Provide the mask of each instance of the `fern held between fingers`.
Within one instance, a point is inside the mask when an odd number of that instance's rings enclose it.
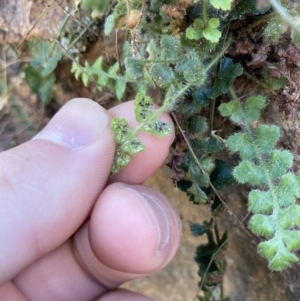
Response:
[[[225,255],[229,238],[225,232],[221,236],[216,222],[224,207],[236,218],[234,208],[230,209],[218,192],[239,182],[253,187],[249,195],[249,209],[253,214],[248,225],[252,231],[266,240],[258,245],[259,253],[268,260],[270,268],[274,270],[282,270],[300,259],[292,252],[300,248],[300,211],[296,201],[300,194],[300,179],[290,171],[293,161],[293,156],[289,151],[276,149],[276,144],[280,136],[279,128],[274,125],[259,124],[260,111],[267,105],[263,96],[250,97],[242,104],[236,100],[220,105],[220,112],[225,117],[229,117],[242,128],[242,132],[232,135],[226,142],[228,149],[239,154],[242,160],[234,170],[224,161],[215,159],[219,151],[223,150],[225,141],[219,136],[220,130],[214,121],[215,105],[220,98],[230,91],[230,87],[237,77],[245,73],[243,65],[235,62],[229,52],[223,57],[224,53],[235,44],[237,29],[253,19],[270,21],[264,31],[264,37],[271,41],[279,40],[283,22],[271,12],[269,2],[259,8],[256,0],[239,1],[227,0],[172,0],[168,1],[162,0],[145,1],[141,0],[115,0],[110,7],[106,0],[100,8],[93,5],[88,7],[105,15],[104,35],[110,35],[115,29],[117,33],[125,29],[128,36],[116,58],[110,57],[110,62],[104,62],[101,56],[91,65],[87,63],[82,67],[75,61],[72,70],[77,78],[81,78],[85,85],[92,81],[97,84],[99,90],[106,88],[113,92],[119,100],[126,101],[126,88],[130,87],[136,94],[134,104],[136,120],[139,126],[132,130],[125,119],[114,118],[112,122],[112,129],[117,145],[111,175],[116,174],[130,162],[132,156],[142,151],[144,147],[137,137],[141,131],[161,137],[170,133],[171,127],[159,119],[160,114],[164,112],[176,111],[173,116],[176,123],[176,137],[173,145],[171,162],[167,165],[173,170],[173,178],[177,187],[186,192],[193,204],[205,204],[212,213],[211,221],[193,225],[194,234],[201,235],[206,234],[210,242],[197,248],[196,260],[199,266],[200,288],[205,294],[198,300],[207,301],[218,295],[220,300],[225,301],[222,290],[218,293],[226,267]],[[262,69],[263,81],[262,86],[272,90],[274,94],[283,87],[287,79],[283,74],[278,78],[272,78],[267,64]],[[160,96],[161,109],[153,110],[152,90],[157,91]],[[81,0],[86,5],[95,0]],[[291,7],[289,13],[294,12]]]
[[[220,58],[231,42],[229,38],[223,40],[223,49],[218,48],[217,42],[222,38],[221,33],[225,26],[245,13],[259,14],[263,12],[256,9],[252,2],[247,2],[245,6],[240,3],[233,5],[231,0],[223,1],[212,0],[201,3],[202,10],[195,4],[190,14],[192,21],[178,39],[173,26],[177,26],[175,15],[168,15],[167,7],[161,8],[158,1],[151,2],[147,15],[153,24],[147,24],[142,14],[142,1],[130,2],[130,11],[125,1],[117,1],[113,11],[106,19],[104,33],[108,35],[119,26],[119,18],[128,15],[125,24],[129,22],[133,12],[138,15],[138,20],[134,26],[130,26],[132,41],[124,43],[122,60],[105,69],[101,56],[91,66],[87,63],[82,67],[74,62],[72,70],[77,78],[81,77],[86,86],[91,78],[96,82],[100,90],[105,87],[114,92],[119,99],[123,99],[127,83],[134,84],[136,88],[135,111],[136,119],[140,126],[131,130],[126,120],[115,118],[112,123],[112,128],[117,144],[114,164],[110,174],[113,175],[130,162],[131,157],[145,148],[136,136],[141,130],[160,137],[170,133],[170,126],[160,121],[159,115],[179,107],[178,111],[184,114],[184,127],[192,136],[190,142],[203,169],[194,164],[191,154],[187,152],[181,166],[174,164],[172,169],[185,174],[184,181],[179,181],[178,186],[187,192],[194,203],[207,203],[212,194],[209,187],[210,183],[221,190],[224,181],[233,184],[230,169],[221,162],[213,162],[210,154],[222,148],[221,139],[214,135],[211,128],[207,131],[206,123],[198,113],[204,107],[208,105],[210,101],[227,92],[232,81],[244,71],[239,64],[234,64],[230,58]],[[295,199],[300,196],[299,177],[287,171],[292,165],[293,158],[291,152],[273,149],[280,135],[278,127],[271,125],[259,125],[256,129],[251,124],[259,119],[260,111],[265,105],[265,99],[260,96],[248,98],[243,106],[236,100],[220,106],[222,116],[228,116],[236,123],[242,126],[245,132],[235,134],[227,140],[227,147],[233,152],[238,152],[243,160],[233,171],[234,178],[240,183],[248,184],[256,188],[249,193],[249,208],[253,214],[248,226],[254,233],[266,237],[266,241],[259,244],[259,252],[269,260],[270,269],[281,270],[299,260],[292,252],[300,247],[299,232],[297,228],[300,224],[298,216],[299,208]],[[164,96],[162,108],[156,111],[152,111],[152,99],[147,95],[150,87],[158,88]],[[216,62],[220,62],[213,86],[204,84]],[[207,8],[227,11],[232,9],[225,23]],[[180,104],[188,90],[196,101]],[[220,183],[218,172],[225,172]],[[209,55],[210,51],[216,51],[212,60]],[[181,13],[186,13],[185,8],[181,6]],[[200,40],[202,47],[197,47]],[[179,8],[172,4],[174,9]]]

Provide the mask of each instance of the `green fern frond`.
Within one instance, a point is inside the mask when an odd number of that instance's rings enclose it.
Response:
[[[159,120],[159,116],[164,112],[168,111],[169,107],[181,97],[189,87],[188,85],[174,94],[167,93],[166,97],[162,106],[157,110],[153,110],[153,103],[151,98],[147,95],[142,93],[138,93],[134,103],[136,120],[140,123],[138,127],[132,130],[125,119],[115,118],[112,121],[111,128],[115,138],[117,145],[113,166],[111,170],[111,176],[117,173],[130,162],[132,156],[145,148],[138,139],[137,136],[139,132],[143,131],[160,138],[172,133],[172,126],[169,124]]]
[[[33,92],[38,95],[43,105],[47,105],[51,100],[54,96],[53,89],[54,84],[56,80],[55,72],[54,72],[59,62],[62,58],[62,54],[60,50],[55,46],[57,45],[47,41],[41,41],[33,45],[30,51],[32,56],[31,62],[25,69],[25,77],[31,88]]]
[[[78,60],[73,62],[71,71],[74,75],[77,80],[81,79],[84,85],[87,86],[90,81],[96,82],[97,86],[100,91],[105,87],[112,91],[116,95],[119,100],[123,98],[126,88],[126,84],[131,81],[127,78],[119,74],[120,70],[120,66],[118,62],[117,62],[111,66],[106,70],[103,65],[103,58],[99,57],[91,66],[88,62],[85,62],[84,66],[80,66]]]
[[[264,108],[266,104],[265,98],[261,96],[248,98],[243,105],[236,100],[223,104],[218,108],[223,116],[230,117],[232,121],[240,125],[245,129],[244,133],[237,133],[227,139],[227,146],[230,151],[239,153],[242,160],[238,166],[234,169],[233,174],[236,180],[240,183],[246,183],[258,188],[251,191],[249,195],[249,209],[253,214],[249,222],[249,227],[254,233],[267,239],[258,245],[259,253],[269,261],[269,267],[274,270],[281,270],[300,260],[293,252],[300,248],[300,206],[295,202],[300,196],[300,177],[288,172],[293,163],[293,154],[287,150],[274,149],[275,146],[280,136],[280,132],[278,127],[274,125],[260,125],[256,128],[251,124],[259,119],[260,115],[260,110]]]

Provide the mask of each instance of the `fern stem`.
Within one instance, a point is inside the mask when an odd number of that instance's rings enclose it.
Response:
[[[131,134],[128,138],[129,142],[130,141],[135,138],[140,131],[142,131],[145,125],[146,124],[150,123],[153,121],[157,120],[158,116],[164,112],[168,111],[169,106],[170,108],[170,103],[176,102],[176,100],[182,96],[192,85],[193,84],[188,84],[180,90],[178,91],[176,95],[172,96],[172,100],[170,99],[171,97],[167,97],[164,101],[162,107],[157,110],[153,112],[149,118],[147,118],[143,124],[141,124],[131,132]]]
[[[283,230],[283,229],[279,222],[279,214],[281,209],[279,205],[275,189],[273,182],[269,173],[265,162],[256,144],[254,142],[252,145],[260,166],[262,168],[265,175],[266,176],[267,184],[269,188],[273,202],[274,208],[273,207],[272,217],[273,215],[275,221],[276,227],[275,235],[278,235],[279,231],[277,230]],[[247,125],[246,130],[247,130],[247,134],[252,138],[251,140],[253,141],[253,135],[251,129],[249,125]]]
[[[80,39],[88,30],[90,26],[94,24],[97,19],[93,19],[80,33],[71,43],[68,47],[68,50],[70,50]]]
[[[232,38],[229,38],[225,44],[224,47],[223,46],[221,50],[215,57],[214,55],[214,59],[208,64],[204,70],[204,74],[205,74],[218,62],[219,62],[220,59],[224,54],[230,45],[232,41]]]
[[[273,7],[277,12],[283,19],[285,21],[291,26],[291,28],[298,32],[300,32],[298,25],[297,27],[297,22],[295,22],[295,21],[283,6],[276,0],[270,0],[270,2]]]
[[[270,191],[273,202],[273,210],[272,214],[273,218],[275,221],[275,232],[274,236],[280,236],[281,230],[284,230],[280,223],[279,222],[279,214],[281,209],[279,204],[278,201],[275,188],[272,180],[267,168],[265,161],[262,156],[256,144],[252,143],[253,148],[256,156],[258,160],[259,164],[263,171],[266,177],[267,184]],[[253,134],[249,125],[250,124],[246,124],[246,130],[249,137],[250,135],[252,142],[254,139]]]
[[[220,238],[219,231],[217,223],[217,219],[214,219],[214,228],[216,240],[219,245]]]
[[[210,113],[209,118],[209,134],[211,135],[213,128],[214,119],[215,111],[215,107],[216,99],[214,98],[211,103]]]
[[[188,138],[187,137],[185,133],[181,127],[177,119],[175,114],[171,113],[176,125],[177,125],[184,139],[191,154],[194,159],[196,164],[198,165],[200,169],[203,174],[206,174],[194,151],[193,150]],[[236,219],[240,225],[251,238],[251,235],[247,230],[239,219],[235,214],[229,207],[223,199],[216,188],[214,186],[210,180],[209,183],[209,184],[212,189],[218,198],[219,198],[223,205],[228,211],[229,212],[233,213],[232,214]]]
[[[121,76],[110,74],[102,70],[97,70],[97,74],[93,74],[93,75],[97,75],[99,77],[100,77],[99,75],[103,75],[109,78],[109,79],[113,79],[117,81],[126,81],[126,79],[124,79],[124,76]],[[135,81],[131,80],[131,82],[139,83],[137,82],[139,81]],[[99,83],[98,85],[100,86]]]
[[[270,191],[274,206],[272,214],[273,217],[276,222],[276,229],[282,229],[281,225],[280,225],[278,217],[280,210],[280,206],[277,197],[275,188],[270,174],[269,174],[267,166],[265,160],[264,160],[258,147],[254,141],[255,139],[253,132],[250,125],[247,121],[246,117],[245,117],[243,108],[236,95],[234,90],[231,85],[229,89],[231,95],[235,101],[236,100],[239,103],[241,111],[243,115],[244,122],[244,126],[248,137],[250,137],[250,141],[254,151],[256,157],[259,163],[259,165],[262,169],[266,178],[267,185]],[[277,231],[275,231],[275,235],[277,235]]]
[[[230,94],[233,99],[233,100],[238,101],[238,98],[236,94],[234,88],[233,90],[232,86],[230,86],[229,89]]]
[[[176,60],[162,60],[156,59],[158,60],[152,60],[144,59],[140,61],[143,61],[141,62],[150,63],[160,63],[164,64],[164,63],[168,64],[172,64],[178,62],[179,60],[180,59]]]
[[[61,34],[61,33],[65,27],[71,17],[71,14],[75,12],[77,9],[76,7],[74,11],[74,7],[72,11],[73,12],[71,12],[67,15],[65,17],[58,30],[58,34],[56,35],[56,39],[60,39],[59,38]],[[55,42],[53,43],[52,44],[51,51],[49,53],[48,58],[52,57],[52,56],[57,45]]]
[[[234,235],[237,230],[240,229],[241,225],[243,225],[243,223],[248,217],[250,213],[249,211],[242,220],[240,225],[239,225],[235,228],[234,229],[223,243],[219,246],[218,245],[218,250],[219,250],[229,242],[229,241]],[[213,259],[212,257],[200,282],[199,289],[198,289],[194,298],[193,301],[196,301],[197,299],[197,297],[201,289],[202,291],[204,283],[202,280],[207,276],[207,275],[212,263],[213,263]],[[246,230],[243,226],[242,228]],[[251,238],[251,235],[250,236]]]
[[[277,93],[269,87],[264,83],[258,80],[257,78],[246,71],[244,69],[243,74],[245,75],[256,83],[260,86],[267,90],[271,92],[272,94],[277,96]]]
[[[204,0],[203,3],[203,7],[202,9],[203,19],[206,24],[208,22],[207,11],[207,0]]]

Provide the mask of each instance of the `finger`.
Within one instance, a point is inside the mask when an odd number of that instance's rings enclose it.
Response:
[[[96,301],[113,301],[117,300],[128,301],[152,301],[149,298],[137,293],[134,293],[130,291],[123,289],[119,289],[108,292],[95,300]]]
[[[105,189],[96,203],[91,216],[89,226],[89,241],[93,252],[100,261],[110,268],[127,273],[147,274],[158,270],[167,265],[174,255],[178,247],[180,236],[180,220],[175,210],[165,196],[155,190],[145,186],[139,185],[127,185],[120,183],[115,183]]]
[[[100,192],[105,184],[114,155],[115,146],[109,124],[110,116],[95,103],[89,100],[78,99],[70,102],[57,114],[45,129],[34,139],[12,150],[0,154],[0,249],[0,284],[9,279],[37,258],[54,249],[72,234],[86,218]],[[159,166],[166,154],[169,145],[168,138],[161,139],[162,151],[154,158],[152,167]],[[128,180],[132,179],[133,170],[128,168]],[[147,148],[155,148],[155,144],[147,144]],[[153,173],[154,169],[150,168],[148,172]],[[130,119],[134,118],[132,111]],[[122,175],[126,177],[126,171]],[[122,106],[127,110],[126,105]]]
[[[158,192],[148,187],[137,185],[132,186],[116,183],[105,189],[98,200],[92,213],[90,221],[86,222],[74,236],[73,246],[69,241],[56,250],[40,259],[20,273],[13,281],[28,300],[34,301],[67,300],[77,301],[92,300],[109,290],[114,289],[124,282],[159,270],[171,261],[178,247],[181,233],[180,220],[175,210],[164,196]]]
[[[170,134],[162,138],[160,138],[142,131],[138,136],[145,148],[142,152],[133,156],[130,163],[126,166],[116,175],[109,182],[124,182],[130,184],[141,184],[153,174],[164,162],[168,155],[170,146],[174,138],[174,130]],[[136,120],[134,114],[134,103],[131,101],[119,105],[109,110],[109,113],[114,117],[124,118],[128,121],[129,125],[132,129],[136,128],[139,124]],[[160,115],[159,119],[169,124],[173,127],[173,123],[170,117],[166,112]],[[155,109],[157,109],[156,105]]]
[[[87,301],[93,300],[100,294],[108,290],[102,285],[78,263],[77,259],[74,255],[72,247],[72,241],[71,239],[55,250],[36,261],[33,264],[26,268],[11,281],[27,300],[34,301]],[[0,288],[0,297],[1,295],[1,286]]]
[[[14,284],[10,281],[8,282],[7,282],[1,286],[0,287],[0,300],[7,301],[28,301]]]
[[[44,254],[56,248],[75,232],[88,216],[96,199],[106,183],[113,159],[115,148],[114,140],[110,128],[110,117],[108,113],[94,102],[84,99],[76,99],[66,104],[54,117],[44,130],[32,140],[11,150],[0,154],[0,274],[0,284],[11,278],[29,264]]]

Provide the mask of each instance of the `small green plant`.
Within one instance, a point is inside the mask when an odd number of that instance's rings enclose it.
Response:
[[[107,11],[109,4],[110,1],[108,0],[94,1],[96,0],[76,0],[74,1],[77,8],[81,3],[83,7],[83,8],[89,10],[91,10],[91,15],[94,17],[98,17],[103,15]]]
[[[298,257],[292,253],[300,247],[300,232],[298,228],[300,225],[300,206],[296,203],[296,199],[300,197],[300,178],[289,171],[293,164],[293,154],[287,150],[274,149],[280,136],[280,131],[278,127],[274,125],[259,124],[256,128],[251,124],[259,120],[260,112],[266,105],[265,97],[259,96],[249,98],[242,104],[236,99],[223,104],[218,108],[224,117],[229,117],[235,123],[241,126],[243,132],[237,133],[227,139],[226,145],[230,151],[238,153],[242,160],[237,167],[234,168],[233,174],[238,183],[247,184],[254,188],[249,194],[249,209],[253,214],[249,222],[249,227],[254,233],[268,239],[257,246],[260,254],[268,259],[270,268],[274,270],[282,270],[294,263],[299,261]]]
[[[97,85],[99,92],[105,87],[111,90],[116,94],[117,98],[121,100],[125,92],[127,82],[126,78],[125,78],[118,74],[120,69],[120,65],[117,61],[113,66],[110,66],[106,71],[103,67],[103,59],[101,56],[90,66],[86,61],[84,67],[81,67],[78,62],[73,62],[71,72],[73,72],[76,79],[81,78],[85,86],[87,86],[89,81],[94,81]]]
[[[152,110],[153,103],[150,97],[139,92],[135,100],[135,115],[136,119],[141,125],[135,129],[131,130],[126,120],[118,118],[113,118],[111,127],[117,143],[117,147],[114,162],[111,171],[111,175],[114,175],[130,162],[132,156],[145,148],[138,139],[137,134],[142,130],[158,137],[162,137],[170,133],[172,129],[170,125],[157,119],[161,113],[167,110],[171,103],[171,97],[165,99],[164,104],[161,108],[155,111]],[[179,96],[185,91],[181,91],[178,96]],[[176,101],[176,95],[174,97]]]
[[[54,72],[56,68],[58,63],[62,58],[62,53],[57,48],[55,43],[44,41],[40,41],[32,46],[30,51],[33,58],[31,62],[25,69],[25,75],[26,79],[30,86],[33,92],[37,94],[41,101],[43,105],[47,105],[53,97],[53,88],[56,78]]]
[[[121,98],[125,90],[126,83],[135,83],[137,88],[137,96],[135,102],[136,120],[141,123],[140,127],[132,131],[128,127],[127,123],[123,120],[114,119],[112,125],[112,129],[117,140],[118,146],[115,157],[115,162],[112,169],[112,174],[117,173],[124,166],[128,164],[133,154],[143,150],[136,137],[140,130],[144,130],[160,137],[169,133],[170,129],[156,118],[163,112],[170,112],[180,103],[183,96],[193,87],[201,86],[205,80],[205,76],[218,60],[228,46],[227,44],[206,67],[198,56],[195,51],[183,48],[181,42],[178,38],[165,35],[160,35],[160,41],[156,41],[153,37],[146,48],[138,50],[140,55],[136,58],[130,54],[124,58],[124,65],[126,72],[122,77],[120,74],[119,63],[117,62],[106,71],[103,70],[101,57],[91,66],[86,63],[83,67],[74,62],[72,69],[78,79],[80,75],[84,83],[87,84],[89,79],[94,78],[100,90],[104,85],[112,90]],[[152,100],[147,94],[148,87],[157,87],[165,94],[162,107],[156,112],[152,112],[151,108],[153,104]],[[110,84],[107,82],[111,80]]]
[[[199,301],[211,301],[216,296],[220,296],[219,301],[230,301],[230,298],[223,296],[223,285],[222,281],[226,268],[226,256],[228,244],[227,241],[227,231],[219,238],[219,231],[214,217],[208,222],[204,222],[203,224],[193,223],[190,226],[192,234],[196,237],[206,234],[208,242],[205,244],[199,246],[196,251],[195,260],[199,267],[198,274],[201,278],[199,286],[204,292],[203,297],[199,296]]]
[[[270,0],[269,2],[277,13],[277,15],[272,19],[268,25],[265,30],[265,35],[270,38],[273,42],[278,42],[281,35],[289,30],[290,28],[291,32],[291,37],[294,43],[298,46],[300,45],[300,40],[299,17],[299,3],[293,4],[295,3],[286,3],[289,1],[284,1]],[[285,25],[288,24],[288,26]]]

